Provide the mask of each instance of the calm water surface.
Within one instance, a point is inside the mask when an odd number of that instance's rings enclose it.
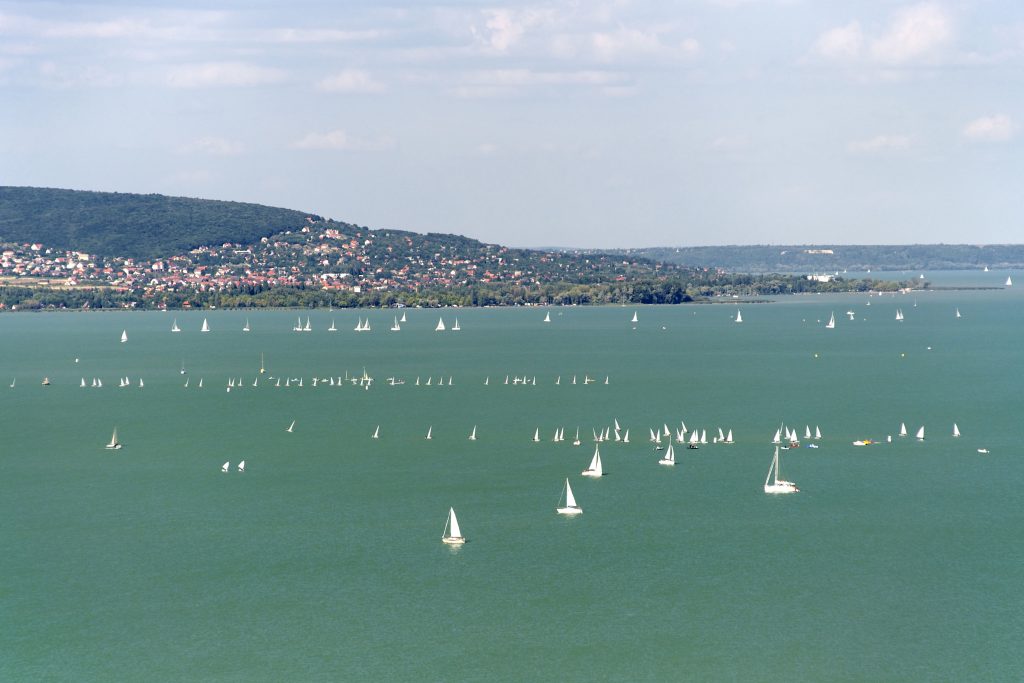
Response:
[[[540,310],[458,310],[461,332],[434,333],[439,311],[411,310],[400,334],[388,332],[393,312],[370,311],[372,333],[353,333],[358,311],[311,312],[312,333],[296,334],[290,312],[10,314],[0,316],[0,516],[0,680],[757,680],[761,681],[1020,680],[1024,677],[1024,553],[1021,548],[1023,273],[1019,290],[934,292],[896,296],[804,296],[742,307],[744,323],[734,324],[735,306],[555,308],[547,325]],[[738,443],[677,450],[678,467],[658,467],[647,429],[682,420],[691,428],[732,429]],[[782,471],[802,492],[773,498],[761,489],[774,450],[768,440],[782,423],[824,432],[819,448],[784,451]],[[593,453],[592,432],[617,418],[632,443],[602,443],[605,478],[579,477]],[[469,543],[455,551],[439,543],[448,507],[454,505]],[[895,435],[902,420],[912,432],[925,424],[928,438],[857,448],[852,440]],[[566,520],[553,511],[567,475],[585,514]],[[363,374],[375,377],[374,387],[312,385],[312,379]],[[1007,273],[947,275],[960,284],[1001,286]],[[222,474],[219,466],[245,458],[247,472]],[[303,378],[303,387],[275,387],[277,377]],[[103,449],[117,425],[123,450]],[[530,386],[503,384],[506,375],[530,377]],[[567,442],[552,443],[555,427],[565,427]],[[254,388],[262,352],[267,371]],[[569,445],[578,425],[585,444]],[[103,388],[79,388],[96,376]],[[823,329],[834,310],[836,330]]]

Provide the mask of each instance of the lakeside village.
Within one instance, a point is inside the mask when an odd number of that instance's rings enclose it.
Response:
[[[755,276],[728,275],[722,269],[685,267],[651,261],[638,257],[577,251],[561,252],[534,251],[487,244],[459,236],[432,233],[424,235],[391,230],[374,230],[310,218],[301,230],[280,232],[251,244],[226,243],[195,248],[184,254],[163,258],[102,257],[78,251],[63,251],[40,244],[0,243],[0,284],[9,288],[28,288],[65,296],[57,301],[25,298],[0,301],[0,309],[62,307],[73,292],[105,292],[122,298],[93,305],[86,298],[74,307],[135,307],[141,303],[163,307],[207,307],[218,301],[224,306],[232,305],[236,296],[253,297],[270,292],[298,291],[336,299],[343,297],[376,306],[398,306],[412,294],[483,289],[518,292],[519,299],[490,302],[473,300],[444,302],[440,305],[472,305],[530,303],[520,295],[525,291],[556,290],[563,296],[569,286],[587,292],[588,287],[635,291],[657,280],[675,281],[671,300],[637,301],[641,303],[676,303],[702,296],[767,293],[763,286],[754,291]],[[792,278],[812,290],[836,284],[832,276],[816,274]],[[569,299],[548,296],[545,302],[568,303]],[[681,280],[699,283],[680,288]],[[581,303],[602,303],[593,297]]]

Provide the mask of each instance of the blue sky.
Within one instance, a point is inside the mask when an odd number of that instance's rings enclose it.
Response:
[[[1013,0],[949,0],[937,2],[770,0],[611,1],[526,3],[336,2],[0,2],[0,183],[193,196],[285,206],[374,227],[457,233],[516,246],[620,247],[762,243],[1020,242],[1023,238],[1024,4]]]

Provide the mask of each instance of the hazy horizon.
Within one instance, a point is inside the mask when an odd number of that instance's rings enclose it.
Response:
[[[684,2],[408,3],[268,3],[115,0],[109,4],[0,2],[0,89],[7,104],[0,113],[0,184],[163,194],[251,202],[301,210],[378,229],[455,233],[510,246],[565,244],[590,249],[767,244],[1013,244],[1024,209],[1018,188],[1024,161],[1020,148],[1024,7],[1006,0],[822,3],[793,0],[695,0]]]

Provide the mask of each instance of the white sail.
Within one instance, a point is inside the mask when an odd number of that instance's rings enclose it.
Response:
[[[954,423],[953,426],[952,436],[955,437],[960,437],[960,431],[956,423]]]
[[[372,436],[373,439],[379,439],[379,437],[380,425],[377,425],[374,432]]]
[[[180,332],[180,329],[178,325],[177,326],[176,318],[175,318],[172,324],[171,332],[175,333]]]
[[[775,434],[772,440],[772,443],[776,444],[781,443],[781,428],[776,430]]]
[[[305,324],[303,328],[303,331],[311,331],[311,322],[309,316],[307,316],[307,319]]]
[[[394,318],[394,322],[390,330],[393,331],[400,331],[400,326],[398,321],[397,316]]]
[[[925,430],[924,426],[921,426],[917,432],[915,436],[918,440],[924,440],[925,436]]]
[[[835,327],[835,323],[834,312],[833,312],[830,317],[829,321],[826,325],[826,329],[834,329]]]
[[[565,481],[565,505],[556,509],[557,513],[571,515],[579,514],[583,511],[577,504],[570,485],[568,478]]]
[[[545,318],[544,318],[543,322],[547,323],[551,323],[550,312],[546,312]]]
[[[454,324],[452,328],[451,327],[452,331],[460,331],[461,329],[459,325],[458,319],[456,316]]]
[[[436,327],[435,326],[435,331],[444,331],[446,328],[442,318],[439,318],[439,320]]]
[[[127,342],[128,338],[126,330],[123,330],[122,334],[120,338],[120,342],[123,343]]]
[[[286,430],[287,432],[292,433],[295,425],[295,421],[294,419]]]
[[[201,329],[201,332],[209,332],[209,327],[208,322],[206,318],[204,318]]]
[[[637,323],[638,321],[638,319],[637,312],[635,311],[631,320],[632,323]]]
[[[738,310],[736,315],[735,322],[738,323],[742,323],[743,321],[741,311]]]
[[[115,426],[110,442],[106,446],[107,449],[120,449],[121,445],[118,439],[116,426]]]
[[[246,321],[244,326],[242,330],[244,332],[249,332],[250,330],[250,326],[248,318],[246,318]],[[244,465],[244,461],[242,461],[242,465]]]
[[[958,308],[956,308],[955,312],[955,316],[957,319],[961,318],[961,314]]]
[[[477,439],[476,433],[477,431],[477,427],[475,424],[474,426],[471,433],[468,438],[469,440],[474,441]]]
[[[595,452],[588,468],[583,471],[581,475],[593,477],[599,477],[603,476],[603,470],[599,450],[599,446],[595,445]]]
[[[805,430],[804,437],[805,440],[810,440],[811,438],[811,432],[809,426],[805,426]]]
[[[428,441],[432,439],[432,425],[428,427],[428,431],[425,437]]]
[[[403,314],[399,322],[405,323],[406,322],[407,322],[406,314],[404,311]]]
[[[729,429],[725,439],[725,443],[728,444],[734,444],[733,433],[731,429]]]
[[[907,436],[908,432],[905,423],[901,423],[898,436],[904,437]]]
[[[330,332],[336,332],[337,330],[336,325],[336,321],[332,318],[332,322],[328,330]]]
[[[224,474],[225,473],[229,472],[230,464],[230,462],[226,462],[222,465],[221,470]]]
[[[623,438],[623,443],[629,443],[629,431],[628,427],[625,431]]]
[[[536,428],[532,439],[535,443],[540,441],[539,434],[539,428]]]
[[[780,479],[779,475],[780,459],[780,451],[776,446],[774,455],[764,486],[765,493],[785,493],[798,492],[799,490],[794,483]]]
[[[659,464],[666,465],[675,465],[675,457],[674,453],[673,446],[670,444],[663,458],[659,460]]]
[[[1005,283],[1005,286],[1008,287],[1012,286],[1012,279],[1009,275]]]
[[[466,539],[462,536],[461,531],[454,509],[450,508],[449,514],[442,537],[442,541],[447,544],[456,545],[462,545]]]
[[[814,440],[820,440],[821,438],[821,434],[820,429],[817,425],[815,428]]]
[[[243,460],[238,463],[237,467],[237,471],[241,473],[245,471],[245,460]]]

